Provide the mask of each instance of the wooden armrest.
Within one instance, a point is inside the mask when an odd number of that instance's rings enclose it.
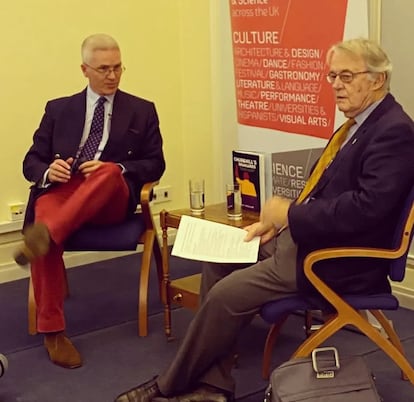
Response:
[[[405,222],[404,228],[401,234],[401,241],[399,247],[393,249],[354,247],[349,247],[327,248],[313,251],[306,256],[304,263],[304,274],[317,289],[323,283],[313,271],[313,266],[316,262],[324,260],[337,258],[360,257],[390,259],[395,259],[399,258],[405,254],[410,246],[414,220],[414,207],[412,204],[411,209]],[[324,287],[329,289],[325,284]]]
[[[153,182],[149,182],[144,184],[141,190],[140,197],[141,209],[145,224],[147,229],[154,229],[154,224],[152,215],[150,207],[151,195],[154,187],[159,184],[159,181],[155,181]]]
[[[401,257],[405,251],[404,247],[400,247],[396,249],[368,248],[346,247],[339,247],[337,248],[329,248],[317,250],[312,252],[307,255],[305,259],[305,263],[308,267],[308,269],[312,269],[312,266],[317,262],[329,259],[339,258],[354,257],[380,258],[387,259],[395,259]]]
[[[334,291],[323,281],[320,279],[314,271],[314,264],[320,261],[337,258],[358,257],[365,257],[391,259],[397,258],[404,254],[404,249],[401,247],[395,250],[385,249],[348,247],[340,247],[336,248],[327,248],[313,251],[306,256],[304,263],[304,273],[307,278],[323,297],[338,310],[344,303],[341,297]]]
[[[314,271],[314,264],[320,261],[329,259],[353,257],[366,257],[371,258],[394,259],[401,257],[407,251],[408,244],[404,246],[403,241],[401,245],[398,249],[354,248],[330,248],[317,250],[310,253],[306,256],[304,263],[304,273],[307,278],[320,294],[338,310],[344,305],[344,302],[340,296],[328,286],[325,282],[320,279]]]

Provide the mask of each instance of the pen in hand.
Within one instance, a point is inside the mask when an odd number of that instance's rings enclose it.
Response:
[[[57,155],[54,160],[49,166],[48,180],[53,183],[54,182],[66,183],[70,180],[71,176],[71,165],[73,164],[74,158],[70,156],[66,161],[60,158],[60,155]]]

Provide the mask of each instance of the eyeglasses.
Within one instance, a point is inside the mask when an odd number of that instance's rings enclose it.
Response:
[[[109,76],[112,72],[116,75],[119,75],[123,73],[126,69],[126,67],[121,64],[112,67],[108,66],[103,66],[96,68],[89,65],[85,63],[82,63],[86,66],[97,72],[102,75],[107,76]]]
[[[326,77],[328,82],[331,84],[333,84],[338,76],[342,83],[350,83],[354,80],[355,76],[362,74],[370,73],[370,71],[353,72],[349,71],[344,71],[339,73],[329,72]]]

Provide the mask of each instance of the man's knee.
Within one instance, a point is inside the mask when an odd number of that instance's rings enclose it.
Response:
[[[111,189],[116,192],[118,192],[122,189],[127,189],[127,185],[124,178],[121,170],[119,166],[112,162],[105,162],[94,172],[87,179],[95,181],[100,187],[102,189],[104,188]]]
[[[120,167],[116,164],[112,162],[105,162],[95,171],[98,173],[107,177],[108,178],[112,178],[116,179],[122,177],[122,172]]]
[[[230,306],[236,301],[237,303],[237,289],[234,288],[234,284],[230,275],[220,280],[213,285],[208,292],[204,297],[204,302],[209,304],[211,306],[216,306],[222,309],[226,306]]]

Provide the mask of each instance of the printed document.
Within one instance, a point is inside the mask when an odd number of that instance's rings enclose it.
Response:
[[[256,237],[248,242],[244,241],[247,232],[243,229],[228,225],[192,217],[184,214],[181,218],[171,255],[183,258],[210,262],[233,263],[253,263],[257,262],[260,237]]]

